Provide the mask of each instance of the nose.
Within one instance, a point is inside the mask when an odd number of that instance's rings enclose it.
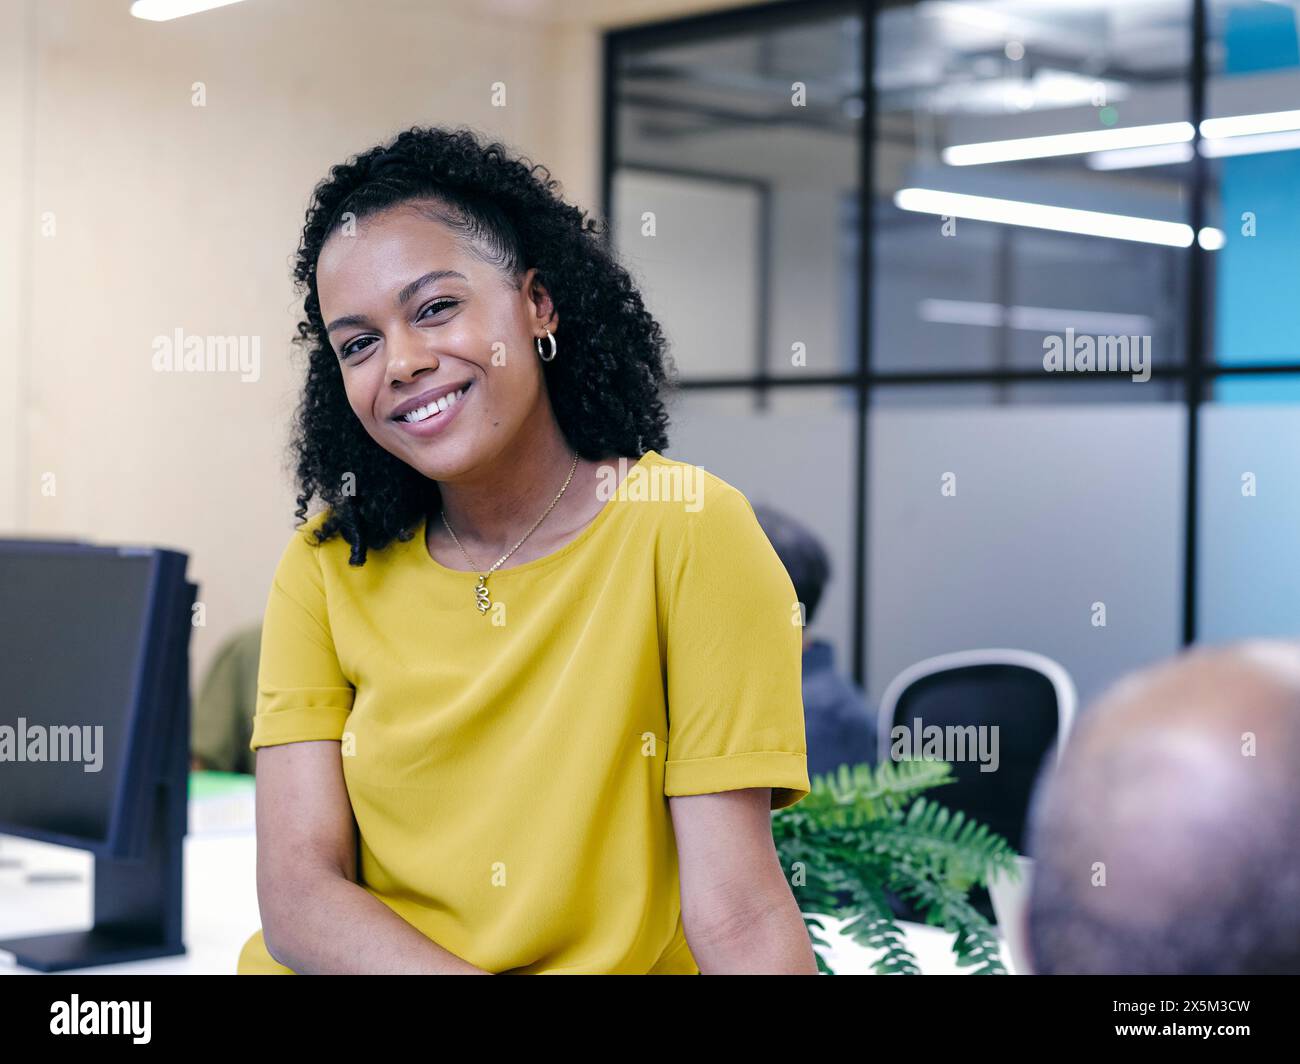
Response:
[[[387,342],[388,359],[387,372],[391,384],[398,385],[412,379],[422,372],[436,369],[440,363],[439,357],[418,330],[411,328],[400,328]]]

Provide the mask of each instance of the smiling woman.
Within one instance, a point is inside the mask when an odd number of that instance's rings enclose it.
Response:
[[[664,336],[590,219],[559,199],[549,174],[462,130],[414,129],[334,170],[315,191],[297,261],[307,314],[298,331],[310,359],[295,435],[301,526],[283,552],[267,599],[251,749],[257,750],[258,888],[263,927],[244,944],[239,972],[601,973],[816,972],[810,943],[772,844],[769,813],[808,794],[795,589],[742,493],[712,474],[665,457]],[[692,490],[626,490],[647,480]]]

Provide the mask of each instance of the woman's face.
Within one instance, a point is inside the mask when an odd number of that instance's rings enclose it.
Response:
[[[551,300],[529,269],[518,291],[497,268],[464,250],[459,237],[442,223],[404,205],[358,221],[353,235],[339,229],[326,240],[317,262],[317,288],[322,318],[340,367],[349,404],[369,435],[383,448],[433,480],[449,480],[486,463],[504,451],[517,435],[553,418],[533,340],[546,327],[558,331]],[[443,410],[427,405],[445,394],[448,407]]]

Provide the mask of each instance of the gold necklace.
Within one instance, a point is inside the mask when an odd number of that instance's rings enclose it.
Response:
[[[525,535],[485,573],[481,573],[475,589],[475,603],[480,613],[485,615],[491,604],[486,583],[488,578],[535,530],[556,505],[571,481],[578,463],[578,456],[576,453],[568,477],[553,501]],[[473,570],[477,571],[477,568],[447,521],[444,508],[441,512],[442,521]]]

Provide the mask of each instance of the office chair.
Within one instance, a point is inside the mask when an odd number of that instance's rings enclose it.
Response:
[[[940,728],[974,726],[998,729],[987,736],[986,754],[997,749],[997,770],[983,772],[972,748],[964,760],[952,761],[954,782],[933,793],[936,801],[950,809],[962,811],[1003,836],[1019,852],[1023,852],[1023,834],[1032,791],[1043,758],[1053,751],[1058,760],[1075,715],[1077,696],[1071,677],[1060,664],[1038,653],[999,648],[958,652],[926,659],[901,672],[885,690],[878,719],[878,748],[881,761],[892,755],[894,728],[906,727],[915,740],[932,724]],[[905,737],[899,735],[901,753],[909,754]],[[921,757],[921,749],[912,743],[910,757]]]
[[[999,648],[957,652],[929,658],[904,670],[889,684],[882,698],[878,720],[878,756],[881,762],[893,754],[893,728],[906,726],[914,738],[930,726],[996,726],[998,761],[997,771],[982,772],[978,759],[951,761],[954,781],[928,795],[949,810],[963,812],[1004,837],[1017,852],[1023,854],[1026,819],[1038,771],[1045,758],[1053,753],[1058,761],[1075,718],[1077,691],[1067,671],[1056,661],[1034,652]],[[978,887],[971,891],[971,905],[993,924],[999,921],[987,889]],[[896,917],[915,921],[921,917],[910,902],[891,896],[889,900]],[[901,745],[902,753],[919,758],[924,752],[913,743],[910,751]]]

